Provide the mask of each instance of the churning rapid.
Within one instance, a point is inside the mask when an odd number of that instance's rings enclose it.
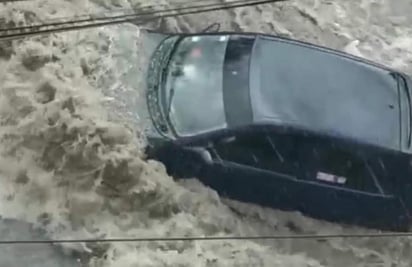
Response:
[[[146,160],[142,150],[145,144],[143,128],[145,117],[142,99],[145,55],[139,27],[131,24],[125,24],[10,41],[0,41],[0,194],[1,198],[0,215],[4,218],[26,222],[42,230],[47,238],[90,238],[249,235],[303,233],[356,233],[372,231],[313,220],[296,213],[276,211],[223,199],[194,179],[178,183],[168,176],[162,164]],[[177,266],[412,266],[412,259],[409,255],[412,243],[409,238],[376,239],[363,238],[359,239],[255,241],[202,241],[78,244],[64,244],[55,252],[57,260],[50,255],[49,247],[34,248],[41,245],[8,246],[0,245],[0,266]],[[165,20],[156,26],[172,31],[193,31],[202,29],[212,21],[221,22],[224,29],[276,33],[340,49],[390,65],[412,74],[412,2],[407,0],[349,0],[345,1],[301,0],[250,8],[231,10]],[[83,14],[138,7],[144,0],[31,0],[0,5],[0,28],[19,26],[31,23],[41,23],[48,19],[77,16]],[[4,231],[25,233],[15,223],[0,227],[4,240]],[[20,239],[42,238],[27,231]],[[31,254],[41,255],[47,251],[48,255],[35,260]],[[25,254],[31,261],[24,261]]]

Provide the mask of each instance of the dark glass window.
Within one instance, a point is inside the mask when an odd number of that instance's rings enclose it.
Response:
[[[233,138],[224,142],[215,144],[215,150],[222,160],[228,161],[278,173],[292,175],[297,175],[299,165],[298,161],[299,157],[298,148],[297,137],[292,135],[278,134],[280,135],[270,135],[266,133],[251,133],[253,132],[240,134]]]
[[[350,149],[346,149],[341,145],[337,145],[326,140],[310,138],[306,144],[302,146],[301,155],[301,160],[304,174],[306,179],[340,187],[373,193],[381,193],[379,182],[373,170],[361,154]]]
[[[172,123],[179,136],[190,136],[226,127],[226,121],[224,112],[224,108],[222,86],[222,71],[225,52],[228,41],[228,36],[208,35],[203,36],[196,36],[186,37],[181,40],[170,60],[168,67],[168,72],[165,86],[166,92],[165,96],[166,104],[164,109]]]

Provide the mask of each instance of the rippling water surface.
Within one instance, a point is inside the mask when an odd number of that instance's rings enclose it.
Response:
[[[0,226],[2,238],[72,238],[205,235],[244,235],[302,233],[348,233],[372,231],[313,220],[296,213],[281,212],[223,199],[195,179],[178,183],[168,176],[160,163],[145,160],[142,150],[144,143],[143,125],[145,117],[142,99],[142,79],[146,58],[140,29],[134,25],[129,24],[28,38],[23,41],[0,41],[0,178],[0,216],[18,221],[5,220]],[[406,238],[378,239],[362,239],[306,240],[287,240],[272,242],[232,241],[89,244],[67,244],[59,247],[26,245],[13,248],[0,246],[0,266],[56,266],[56,260],[63,266],[319,266],[411,266],[411,240]],[[212,21],[221,22],[223,29],[275,33],[332,47],[384,63],[412,74],[412,0],[348,1],[302,0],[251,8],[232,10],[166,20],[158,26],[171,31],[193,31],[202,29]],[[75,0],[67,1],[34,0],[3,5],[0,9],[1,27],[44,21],[51,18],[68,17],[123,8],[136,8],[145,1],[129,0]],[[27,257],[42,254],[49,262]],[[34,231],[30,226],[43,231]]]

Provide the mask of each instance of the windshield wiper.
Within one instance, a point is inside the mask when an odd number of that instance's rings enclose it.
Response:
[[[173,100],[175,94],[175,90],[174,85],[176,78],[181,76],[183,75],[183,71],[180,65],[175,65],[176,69],[172,70],[172,73],[171,73],[173,81],[171,82],[172,86],[169,90],[169,94],[167,106],[167,117],[169,120],[170,111],[171,113],[171,108]]]
[[[403,83],[403,87],[406,93],[408,103],[409,113],[409,123],[408,140],[407,142],[408,148],[411,146],[412,132],[412,111],[411,94],[410,89],[404,76],[400,74],[398,74],[401,79]]]
[[[168,120],[170,119],[170,115],[171,109],[172,104],[175,93],[175,91],[174,87],[171,87],[169,91],[169,95],[167,107],[167,114],[166,112]]]

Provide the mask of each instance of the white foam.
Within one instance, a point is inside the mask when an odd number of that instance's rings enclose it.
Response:
[[[295,231],[291,224],[305,232],[339,232],[358,231],[362,229],[339,226],[309,219],[294,213],[279,212],[229,201],[241,214],[233,213],[214,192],[194,181],[175,183],[159,162],[145,161],[141,149],[144,144],[142,130],[133,126],[143,118],[122,112],[122,107],[129,109],[141,99],[141,88],[134,88],[134,79],[124,79],[124,74],[138,72],[135,62],[141,60],[139,52],[139,29],[131,24],[57,34],[13,42],[11,48],[1,50],[4,55],[0,61],[0,151],[1,155],[0,166],[0,215],[32,222],[45,229],[52,238],[126,237],[140,236],[145,237],[162,236],[289,233]],[[63,245],[68,248],[98,255],[91,259],[90,266],[345,266],[373,262],[381,264],[397,262],[394,252],[399,249],[400,240],[381,241],[366,239],[365,240],[303,241],[291,240],[261,243],[245,241],[123,243],[89,245],[83,244]],[[410,30],[407,25],[391,32],[376,24],[371,24],[362,15],[372,4],[360,7],[353,1],[326,3],[328,1],[302,1],[286,4],[281,11],[277,6],[251,9],[242,15],[238,11],[222,13],[230,20],[246,29],[267,31],[277,29],[303,39],[341,48],[355,40],[358,54],[410,70],[411,62]],[[56,17],[68,17],[88,12],[101,12],[108,8],[137,6],[138,1],[48,1],[35,0],[5,6],[0,9],[0,17],[15,23],[25,23],[29,13],[31,22]],[[118,97],[127,91],[136,102],[127,102]],[[107,111],[108,106],[120,112],[113,119]],[[411,264],[407,252],[405,257],[400,256],[400,263]],[[388,3],[373,4],[383,10]],[[209,14],[197,19],[208,16],[211,21],[217,15]],[[375,45],[382,45],[384,49],[374,50]],[[259,21],[263,12],[265,23]]]

